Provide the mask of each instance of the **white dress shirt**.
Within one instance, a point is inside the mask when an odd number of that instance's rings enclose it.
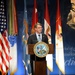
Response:
[[[36,35],[38,42],[41,42],[42,40],[42,34],[40,33],[41,34],[36,33]]]

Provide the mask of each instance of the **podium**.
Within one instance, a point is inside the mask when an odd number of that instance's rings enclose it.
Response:
[[[34,60],[33,65],[33,67],[34,75],[47,75],[47,70],[46,72],[47,68],[46,63],[46,59],[45,59],[41,61],[41,57],[40,59],[39,57],[40,61],[38,61]],[[28,54],[33,55],[34,55],[34,53],[33,49],[35,44],[28,44]],[[54,52],[54,48],[53,44],[48,44],[49,48],[49,53],[47,54],[53,54]]]

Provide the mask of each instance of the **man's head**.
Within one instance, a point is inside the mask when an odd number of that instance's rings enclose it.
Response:
[[[36,23],[36,25],[34,27],[36,32],[39,34],[42,32],[42,25],[40,23]]]

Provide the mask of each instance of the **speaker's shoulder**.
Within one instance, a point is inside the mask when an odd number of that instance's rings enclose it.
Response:
[[[32,37],[36,36],[36,34],[32,34],[28,37]]]
[[[46,34],[42,34],[44,36],[48,36]]]

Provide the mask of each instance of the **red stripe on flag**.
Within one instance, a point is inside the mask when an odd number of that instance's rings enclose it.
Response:
[[[1,38],[0,41],[0,72],[2,69],[2,49],[1,45],[2,43]]]
[[[4,49],[3,49],[5,53],[6,57],[6,58],[9,62],[10,58],[10,55],[9,57],[10,50],[9,43],[6,37],[4,35],[3,38],[5,42],[6,48],[7,46],[8,51],[6,53],[6,50],[3,44]]]
[[[0,33],[0,45],[2,50],[0,52],[1,55],[0,58],[2,61],[2,63],[0,60],[0,65],[1,63],[0,68],[2,72],[2,74],[6,74],[7,70],[9,69],[9,65],[10,55],[9,54],[10,52],[9,47],[10,49],[9,44],[7,37],[3,34],[2,36]]]

